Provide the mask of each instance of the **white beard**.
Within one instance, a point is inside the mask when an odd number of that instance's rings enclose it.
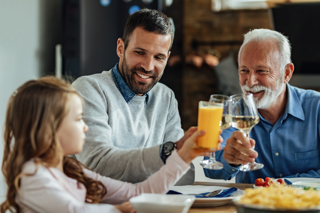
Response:
[[[283,82],[284,78],[284,76],[279,76],[275,89],[272,89],[265,86],[260,85],[256,85],[252,87],[250,87],[246,85],[241,86],[242,92],[245,93],[249,92],[256,93],[261,91],[265,91],[263,96],[259,101],[258,98],[254,98],[255,103],[257,108],[260,109],[266,109],[270,107],[276,100],[283,90],[285,85]]]

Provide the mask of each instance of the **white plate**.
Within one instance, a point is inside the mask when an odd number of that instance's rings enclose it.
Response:
[[[232,199],[243,194],[243,190],[238,189],[238,190],[228,197],[216,198],[196,198],[192,206],[195,207],[209,207],[220,206],[225,205],[232,201]],[[180,192],[185,195],[192,194],[197,194],[206,192],[210,192],[219,189],[228,189],[227,187],[213,186],[193,185],[188,185],[184,186],[174,186],[169,189],[179,192]]]
[[[194,196],[182,195],[172,195],[158,194],[154,194],[142,193],[141,195],[134,197],[129,200],[132,204],[137,212],[138,213],[187,213],[195,199],[195,197]]]
[[[320,178],[285,178],[292,182],[292,185],[298,187],[314,187],[318,189],[320,189]]]

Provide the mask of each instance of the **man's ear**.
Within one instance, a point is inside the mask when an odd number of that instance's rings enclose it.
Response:
[[[124,51],[125,48],[124,47],[124,42],[120,37],[117,41],[117,54],[120,59],[124,58],[123,57]]]
[[[292,63],[288,63],[285,67],[285,74],[284,83],[288,83],[291,78],[294,71],[294,64]]]

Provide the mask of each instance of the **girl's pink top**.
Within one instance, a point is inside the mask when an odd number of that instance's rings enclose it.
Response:
[[[142,193],[166,193],[187,171],[190,167],[179,156],[175,150],[167,160],[166,164],[157,172],[152,175],[146,180],[136,185],[129,183],[120,181],[105,177],[84,168],[85,174],[93,179],[101,181],[107,188],[107,194],[105,195],[101,204],[93,204],[85,203],[86,190],[83,184],[79,183],[74,179],[68,177],[58,169],[51,167],[49,168],[39,165],[38,169],[34,175],[28,176],[22,176],[20,184],[20,192],[17,197],[17,201],[20,206],[23,213],[37,212],[58,213],[68,212],[77,213],[93,212],[95,213],[102,212],[119,213],[120,211],[110,204],[120,204]],[[30,159],[23,167],[23,173],[34,173],[36,168],[34,161]]]

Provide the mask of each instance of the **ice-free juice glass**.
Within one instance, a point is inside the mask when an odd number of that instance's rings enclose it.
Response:
[[[221,119],[222,121],[223,107],[223,103],[217,103],[204,101],[200,101],[199,103],[198,122],[198,129],[201,130],[206,130],[206,134],[203,136],[199,137],[197,141],[197,145],[200,147],[207,148],[213,148],[217,149],[218,148],[218,144],[220,125],[219,126]]]

